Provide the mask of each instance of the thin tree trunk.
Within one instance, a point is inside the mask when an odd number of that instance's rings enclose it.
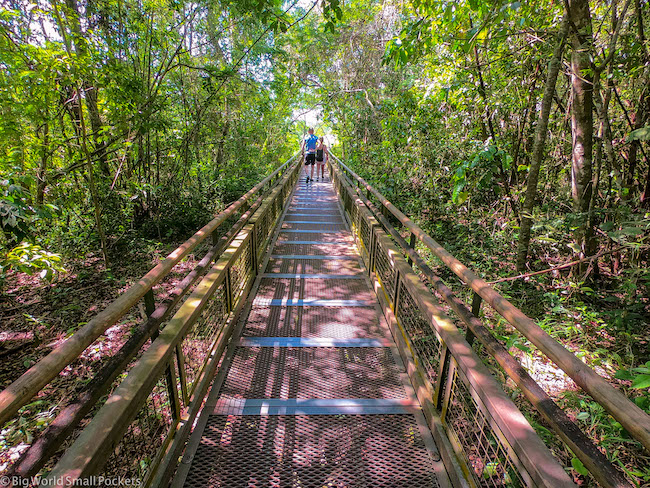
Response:
[[[101,139],[101,135],[103,126],[99,112],[98,103],[98,89],[91,75],[85,75],[82,85],[86,107],[88,111],[93,140],[94,152],[97,156],[102,174],[106,176],[110,176],[110,169],[107,162],[106,143]],[[84,62],[88,62],[88,53],[86,39],[86,33],[81,30],[79,9],[76,0],[64,0],[69,11],[67,16],[70,29],[73,33],[72,37],[76,53],[76,57]]]
[[[529,120],[534,116],[534,107],[533,103],[540,67],[539,63],[537,63],[536,69],[533,75],[533,79],[529,91],[528,103],[524,110],[518,132],[516,137],[511,174],[512,174],[511,181],[518,185],[518,170],[520,155],[522,146],[526,146],[523,141],[527,138],[527,129]]]
[[[644,69],[646,82],[650,77],[647,72],[650,70],[650,55],[646,47],[646,42],[643,19],[643,12],[640,0],[635,0],[635,11],[637,18],[637,24],[638,38],[642,51],[642,60],[647,68]],[[638,118],[643,118],[647,120],[648,114],[648,108],[650,108],[650,91],[647,82],[642,92],[639,102],[639,109],[637,114]],[[641,196],[641,205],[646,208],[650,208],[650,162],[646,156],[646,160],[648,163],[648,172],[643,192]]]
[[[43,139],[41,147],[41,158],[37,174],[37,181],[36,204],[42,205],[44,201],[44,195],[47,183],[46,173],[49,156],[49,124],[47,120],[48,115],[46,113],[46,121],[43,127]],[[46,105],[48,103],[46,99]]]
[[[77,86],[72,86],[72,97],[70,103],[70,113],[73,123],[82,151],[83,155],[86,160],[91,197],[93,201],[95,221],[98,230],[105,266],[107,269],[110,265],[107,250],[106,240],[101,221],[101,215],[99,203],[99,196],[96,188],[93,171],[91,154],[88,148],[86,127],[81,99],[81,88]],[[73,56],[71,43],[67,36],[66,29],[59,12],[57,1],[52,2],[54,9],[54,13],[61,32],[68,55],[72,58]],[[77,41],[78,46],[86,42],[84,39],[80,37]],[[78,59],[81,54],[77,49],[76,56]],[[75,20],[78,28],[78,16]],[[74,0],[66,0],[66,2],[74,2]],[[78,32],[73,30],[74,33]]]
[[[576,240],[582,255],[586,255],[585,244],[590,241],[593,230],[589,228],[587,215],[593,189],[592,183],[593,149],[593,87],[592,64],[593,44],[591,18],[588,0],[568,0],[568,15],[572,26],[571,39],[573,49],[571,57],[571,83],[572,99],[571,114],[572,136],[572,168],[571,193],[574,204],[574,210],[579,216],[580,223],[576,235]]]
[[[87,162],[87,169],[91,194],[93,201],[95,221],[100,239],[101,247],[103,255],[105,266],[108,269],[110,265],[107,248],[106,239],[101,221],[101,215],[99,202],[99,198],[94,178],[92,162],[91,156],[87,144],[87,136],[83,112],[81,109],[80,114],[81,131],[82,135],[81,143]]]
[[[566,15],[561,25],[558,42],[552,58],[549,63],[539,119],[535,131],[535,136],[528,178],[524,204],[522,210],[520,232],[518,244],[516,267],[518,271],[524,270],[527,262],[532,222],[532,214],[536,199],[539,176],[543,155],[551,107],[555,92],[556,83],[561,65],[561,61],[569,26],[568,19]]]

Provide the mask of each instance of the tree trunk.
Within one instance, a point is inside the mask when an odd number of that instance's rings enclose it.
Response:
[[[46,121],[43,126],[43,138],[41,146],[41,158],[37,174],[37,180],[36,203],[42,205],[44,201],[44,195],[47,184],[46,172],[47,170],[49,147],[49,124],[47,121],[48,114],[46,114]]]
[[[535,132],[535,136],[527,184],[525,199],[521,216],[521,224],[518,245],[516,267],[518,271],[524,271],[527,261],[530,239],[530,233],[533,220],[532,215],[535,203],[540,169],[542,161],[552,101],[554,96],[557,79],[561,65],[561,61],[569,25],[566,15],[560,28],[559,39],[552,58],[549,63],[546,81],[538,123]]]
[[[103,126],[99,112],[98,103],[98,89],[91,75],[86,75],[82,84],[85,102],[91,127],[94,148],[93,152],[99,162],[101,173],[106,176],[110,176],[110,169],[108,165],[106,153],[106,144],[101,138],[101,134]],[[86,39],[86,33],[82,30],[78,5],[76,0],[65,0],[67,11],[66,17],[71,31],[77,58],[84,62],[88,61],[88,53]]]
[[[590,241],[593,230],[589,228],[587,216],[592,192],[593,138],[593,99],[592,52],[593,44],[591,20],[588,0],[568,0],[568,14],[571,25],[571,41],[573,49],[571,57],[571,87],[572,99],[571,114],[572,136],[572,171],[571,192],[574,205],[574,210],[579,216],[579,225],[576,235],[576,240],[584,257],[586,243]]]

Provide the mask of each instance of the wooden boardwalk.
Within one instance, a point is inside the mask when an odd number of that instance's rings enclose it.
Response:
[[[253,292],[190,441],[173,486],[204,487],[447,487],[450,483],[369,281],[330,181],[306,183],[301,179],[292,196]]]

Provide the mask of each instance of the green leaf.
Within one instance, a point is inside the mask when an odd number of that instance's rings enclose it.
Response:
[[[614,227],[614,223],[611,221],[606,221],[608,222],[604,222],[600,225],[600,229],[606,232],[608,232],[612,231]]]
[[[637,389],[641,389],[650,388],[650,374],[644,374],[637,376],[633,381],[631,387]]]
[[[485,479],[498,475],[498,471],[499,463],[497,462],[488,462],[485,466],[482,474]]]
[[[614,376],[615,378],[623,380],[632,380],[633,378],[632,374],[627,370],[626,369],[622,369],[617,371]]]
[[[650,126],[648,126],[643,128],[637,129],[631,132],[628,136],[628,141],[638,140],[641,141],[646,141],[650,140]]]
[[[580,474],[584,476],[588,476],[589,472],[581,461],[576,457],[572,458],[571,463],[574,469]]]
[[[572,243],[568,244],[568,247],[576,253],[580,253],[581,251],[580,247],[575,243]]]
[[[461,206],[468,198],[469,197],[469,193],[464,191],[460,191],[457,196],[456,202],[454,202]]]

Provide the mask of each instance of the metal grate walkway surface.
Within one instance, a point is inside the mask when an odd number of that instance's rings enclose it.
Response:
[[[351,234],[342,215],[332,184],[328,181],[307,183],[300,181],[296,187],[278,230],[235,337],[214,384],[175,477],[174,487],[288,487],[292,488],[349,487],[447,487],[450,483],[366,274]]]

